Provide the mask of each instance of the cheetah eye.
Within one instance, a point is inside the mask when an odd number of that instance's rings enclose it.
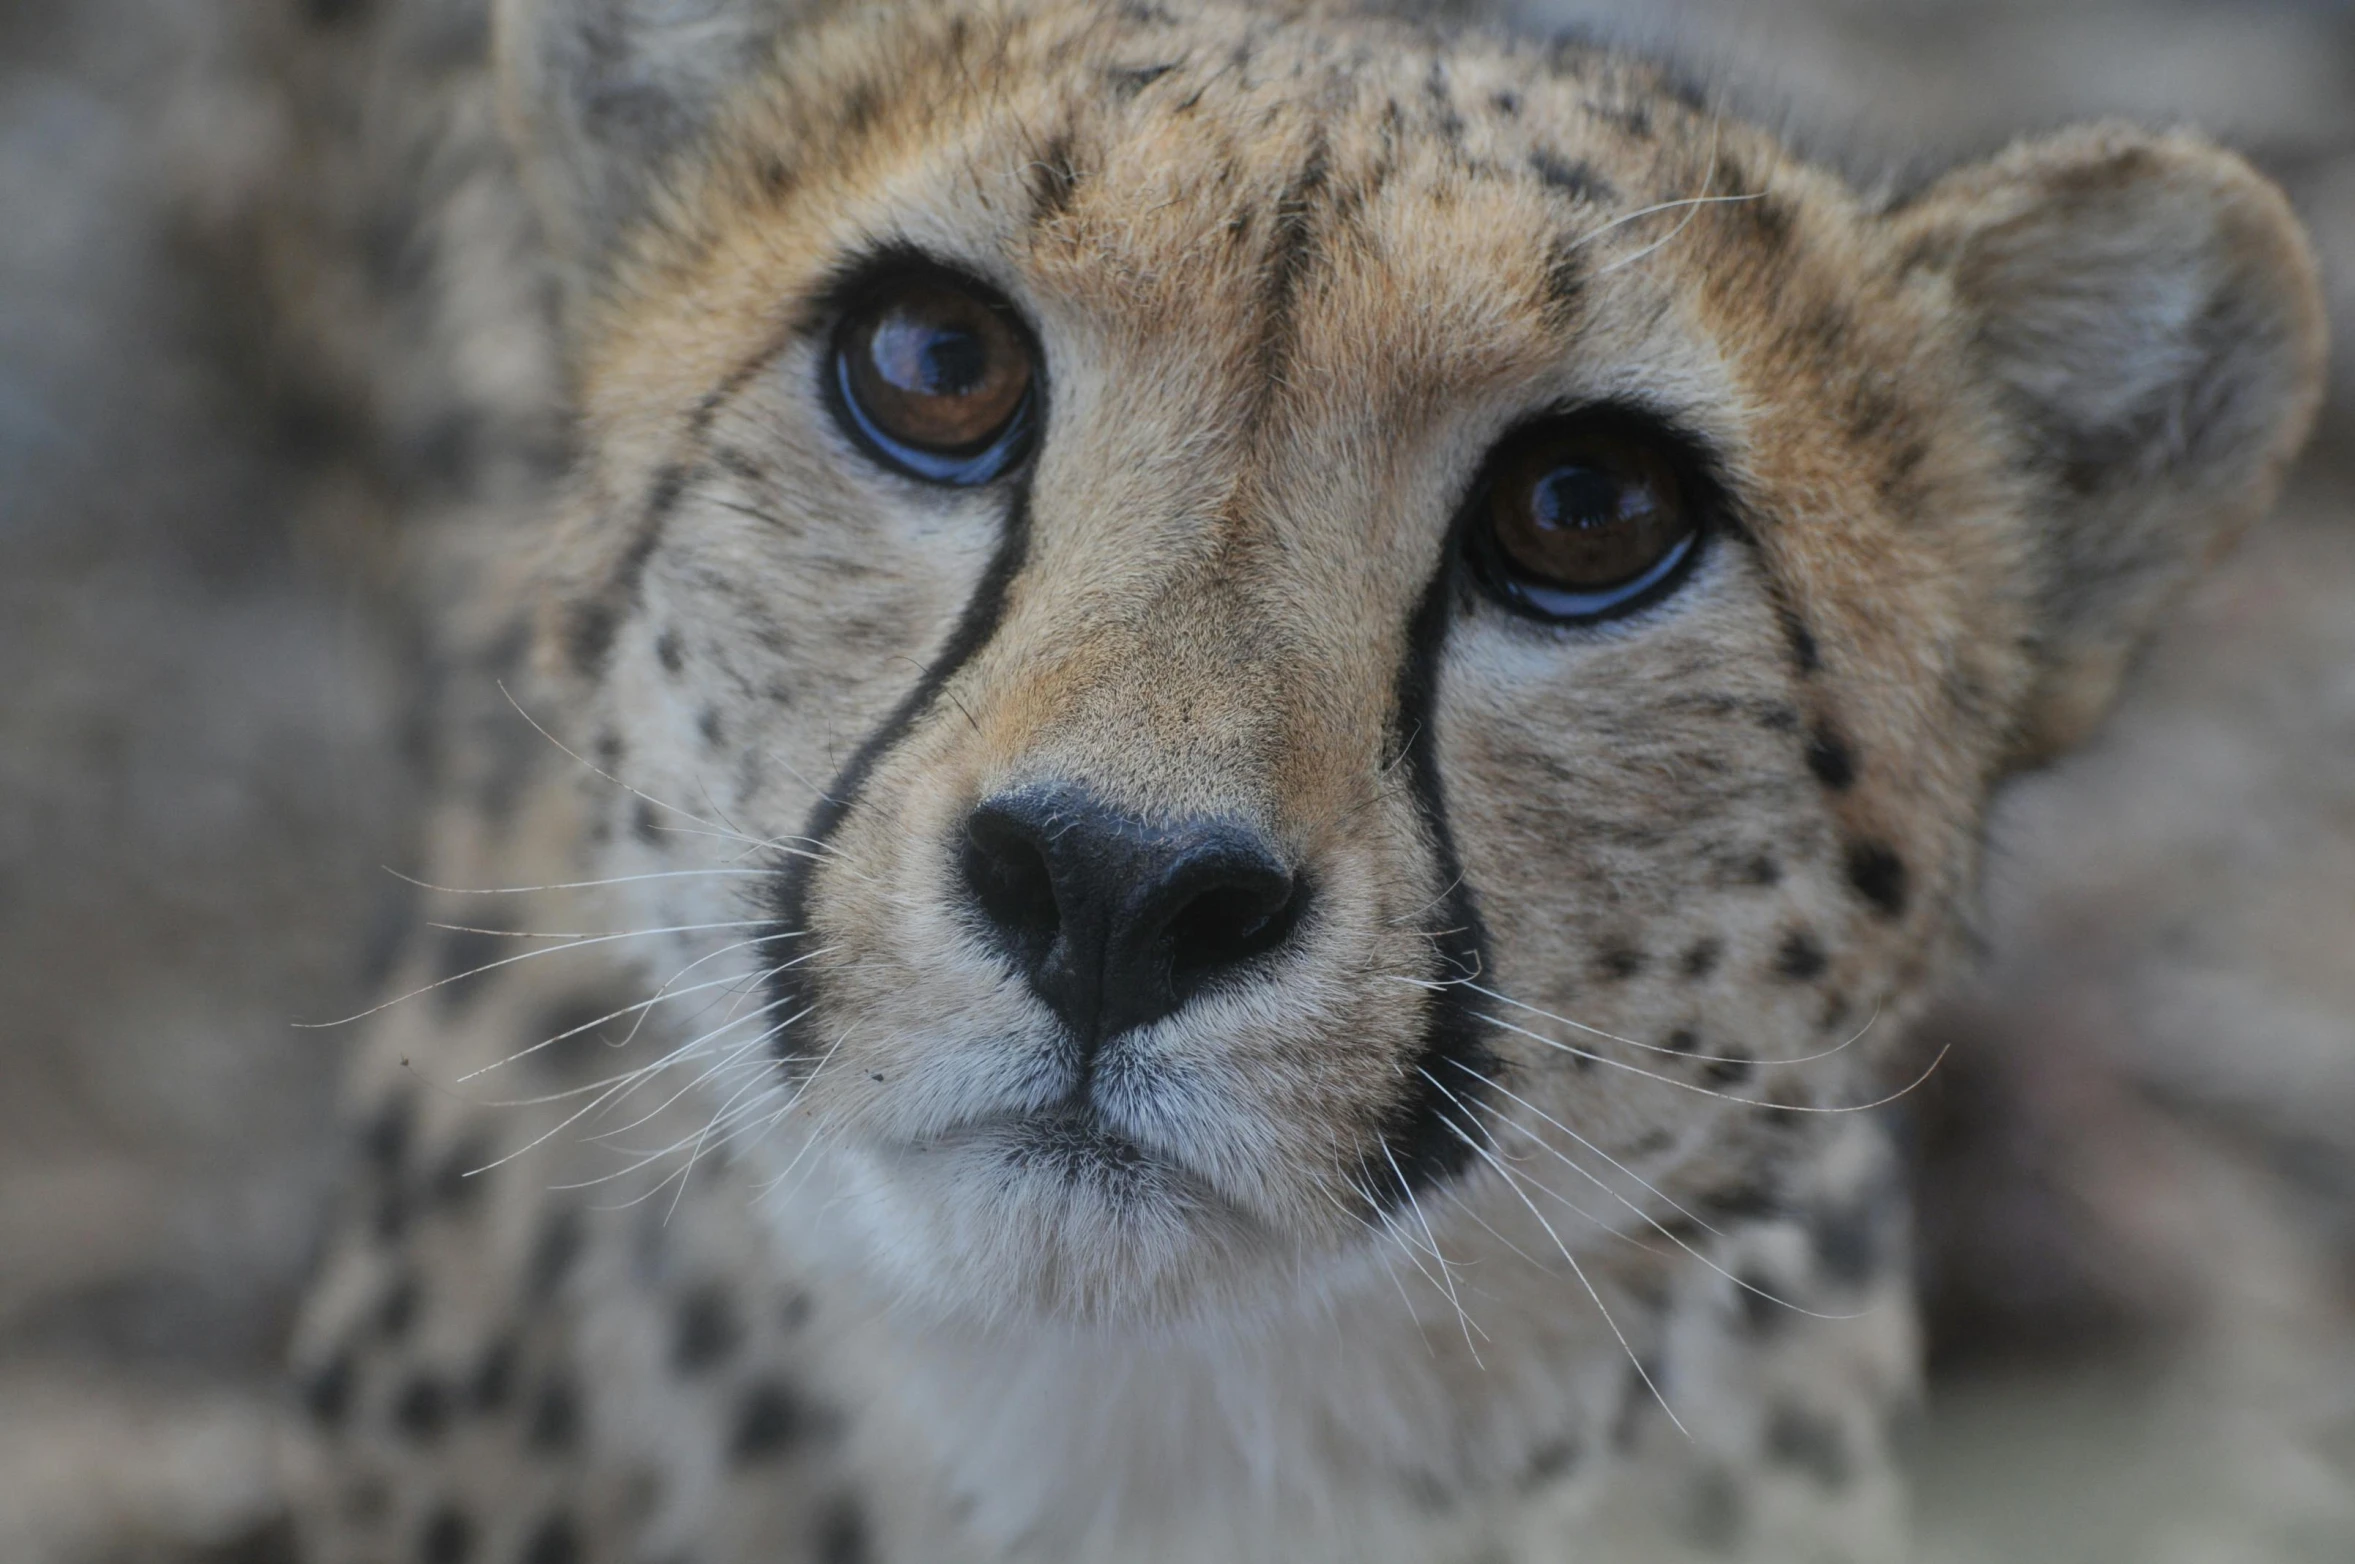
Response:
[[[1631,418],[1597,412],[1549,419],[1511,436],[1491,457],[1466,533],[1466,550],[1476,578],[1499,601],[1532,616],[1563,623],[1593,622],[1652,602],[1681,581],[1700,541],[1699,514],[1670,443]]]
[[[930,482],[966,486],[990,483],[1026,455],[1033,426],[1034,352],[1010,307],[955,279],[928,275],[885,280],[865,293],[844,316],[834,338],[830,379],[837,414],[853,438],[886,465]]]

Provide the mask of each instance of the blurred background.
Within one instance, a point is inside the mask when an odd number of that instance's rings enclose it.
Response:
[[[529,302],[483,310],[515,335],[445,355],[397,307],[418,267],[465,265],[433,232],[432,205],[475,189],[455,109],[483,51],[479,0],[0,0],[0,1562],[19,1564],[286,1564],[269,1485],[275,1361],[333,1179],[342,1035],[290,1024],[356,1008],[414,918],[391,866],[413,866],[421,802],[448,762],[437,623],[420,612],[507,493],[544,473],[555,436]],[[2015,788],[1995,827],[1983,962],[1932,1024],[1957,1050],[1915,1114],[1934,1394],[1914,1443],[1926,1559],[2203,1563],[2355,1559],[2355,348],[2287,501],[2172,620],[2115,721],[2086,753]],[[1868,181],[1992,150],[2015,132],[2102,114],[2205,126],[2281,179],[2315,231],[2342,341],[2355,343],[2355,2],[2328,0],[1532,0],[1532,21],[1586,20],[1735,82],[1735,100]],[[385,53],[407,62],[389,108]]]

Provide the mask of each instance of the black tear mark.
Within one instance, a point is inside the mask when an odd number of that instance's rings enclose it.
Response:
[[[1828,1492],[1846,1487],[1853,1474],[1853,1463],[1840,1425],[1830,1417],[1790,1403],[1777,1404],[1770,1415],[1764,1442],[1765,1453],[1774,1463],[1803,1472]]]
[[[1015,490],[997,551],[940,654],[926,667],[911,690],[836,775],[805,823],[796,853],[776,863],[771,922],[760,931],[763,941],[796,937],[809,926],[813,867],[862,793],[876,766],[901,742],[938,699],[947,682],[993,637],[1003,617],[1008,590],[1027,557],[1029,502],[1026,483]],[[815,979],[808,965],[786,965],[770,981],[778,1013],[790,1016],[808,1010],[815,998]],[[779,1031],[774,1054],[783,1063],[807,1058],[803,1042],[812,1029],[787,1027]]]
[[[1377,1132],[1386,1153],[1373,1173],[1373,1193],[1386,1209],[1395,1209],[1420,1190],[1461,1173],[1488,1135],[1477,1107],[1500,1066],[1490,1042],[1489,1023],[1466,984],[1456,982],[1430,992],[1416,1069]],[[1485,922],[1454,842],[1437,747],[1436,690],[1457,585],[1452,555],[1443,554],[1408,630],[1406,658],[1397,679],[1389,749],[1404,765],[1435,854],[1434,874],[1448,890],[1430,914],[1425,936],[1433,946],[1443,977],[1477,981],[1493,968]]]
[[[1589,163],[1583,160],[1567,160],[1551,150],[1539,149],[1529,155],[1529,165],[1546,186],[1578,200],[1597,203],[1614,201],[1618,197],[1614,187]]]
[[[1909,896],[1908,871],[1902,859],[1887,845],[1878,841],[1860,840],[1849,844],[1846,857],[1847,876],[1852,887],[1884,918],[1897,919],[1905,912]]]
[[[1778,976],[1790,981],[1805,982],[1820,976],[1828,967],[1828,959],[1815,938],[1805,930],[1791,930],[1785,937],[1778,949],[1775,962],[1775,970]]]
[[[1856,761],[1845,739],[1827,726],[1819,725],[1811,735],[1806,750],[1806,761],[1809,769],[1823,786],[1834,791],[1845,791],[1856,781]]]

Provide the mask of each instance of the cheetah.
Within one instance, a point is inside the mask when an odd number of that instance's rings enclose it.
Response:
[[[297,1334],[290,1470],[306,1557],[328,1564],[918,1564],[950,1560],[1531,1564],[1714,1557],[1883,1560],[1905,1552],[1895,1453],[1918,1381],[1899,1149],[1907,1092],[1933,1070],[1906,1028],[1968,946],[1984,813],[2000,786],[2086,734],[2170,597],[2268,501],[2315,413],[2324,347],[2313,260],[2280,194],[2196,135],[2104,125],[2046,135],[1916,186],[1858,187],[1668,70],[1595,44],[1327,5],[499,0],[495,68],[448,89],[507,138],[472,191],[528,333],[542,328],[574,417],[544,508],[451,574],[474,711],[422,879],[432,925],[363,1024],[351,1184]]]

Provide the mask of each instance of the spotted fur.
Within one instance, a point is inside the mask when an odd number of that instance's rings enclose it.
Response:
[[[299,1348],[308,1544],[320,1560],[1550,1560],[1895,1556],[1904,1526],[1889,1442],[1915,1386],[1905,1213],[1881,1108],[1926,1066],[1901,1039],[1963,938],[1990,793],[2086,730],[2169,594],[2263,505],[2312,416],[2322,352],[2311,260],[2277,193],[2197,138],[2104,127],[2034,141],[1898,199],[1862,195],[1666,73],[1605,51],[1314,8],[510,0],[498,15],[505,113],[560,289],[578,449],[530,591],[541,669],[515,703],[548,737],[508,765],[500,808],[454,802],[437,854],[438,916],[360,1069],[362,1169]],[[1075,786],[1138,819],[1240,821],[1298,866],[1310,911],[1272,963],[1108,1044],[1080,1077],[1061,1029],[982,932],[954,869],[966,817],[985,797]],[[1490,603],[1458,566],[1454,531],[1485,452],[1537,413],[1596,404],[1639,410],[1695,452],[1717,525],[1682,590],[1621,620],[1557,629]],[[839,289],[874,258],[918,254],[988,282],[1020,311],[1043,350],[1044,435],[1016,476],[973,490],[925,487],[878,467],[835,423],[819,388]]]

